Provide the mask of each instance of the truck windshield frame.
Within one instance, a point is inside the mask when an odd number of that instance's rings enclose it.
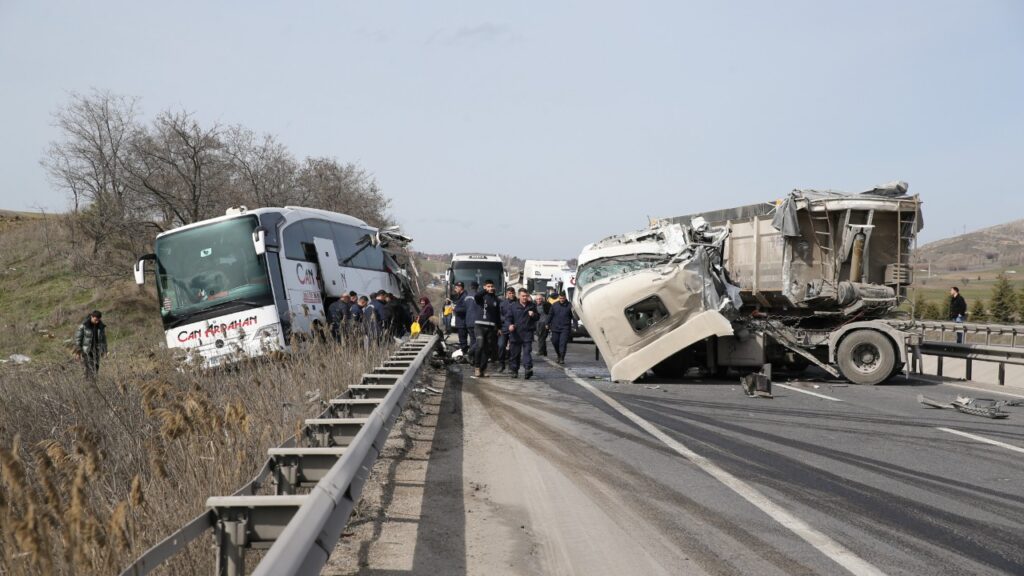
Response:
[[[255,215],[247,215],[172,233],[158,238],[155,244],[158,294],[161,306],[161,314],[165,328],[214,317],[228,312],[271,305],[274,301],[265,256],[257,256],[251,237],[253,231],[259,224]]]
[[[670,255],[656,253],[619,256],[597,259],[580,266],[577,273],[576,282],[576,287],[581,288],[590,283],[656,267],[667,262],[671,259]]]
[[[482,287],[484,282],[489,279],[494,281],[497,292],[501,293],[504,289],[504,267],[503,263],[490,261],[457,261],[452,263],[452,286],[456,282],[462,281],[468,290],[472,282],[476,282]]]

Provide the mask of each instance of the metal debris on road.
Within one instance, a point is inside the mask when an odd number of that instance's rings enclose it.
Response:
[[[947,402],[938,401],[919,394],[918,402],[930,407],[942,409],[953,409],[965,414],[997,419],[1007,418],[1010,414],[1001,409],[1005,406],[1018,406],[1022,404],[1022,400],[998,400],[983,398],[973,398],[965,396],[958,396],[955,400]]]

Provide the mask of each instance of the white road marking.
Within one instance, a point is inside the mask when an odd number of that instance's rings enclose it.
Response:
[[[975,440],[981,442],[986,443],[1004,448],[1014,451],[1024,453],[1024,448],[1002,442],[977,435],[939,426],[937,429],[943,431]]]
[[[839,543],[809,525],[769,499],[747,483],[734,476],[706,458],[696,453],[597,388],[577,376],[566,367],[565,372],[572,380],[592,393],[625,417],[732,490],[851,573],[857,575],[885,575],[878,568],[867,562]],[[548,363],[560,369],[554,361],[544,358]]]
[[[1017,394],[995,390],[988,389],[968,386],[965,385],[947,382],[940,383],[952,386],[980,392],[992,393],[997,394],[1019,398],[1024,398],[1024,395]]]
[[[776,386],[790,390],[806,394],[821,398],[832,401],[843,402],[843,400],[833,397],[792,386],[778,383],[774,383],[773,386]]]

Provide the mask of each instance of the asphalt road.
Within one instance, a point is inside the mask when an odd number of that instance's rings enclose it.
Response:
[[[636,555],[633,573],[782,574],[1024,574],[1024,407],[1012,407],[1007,420],[993,420],[920,406],[917,394],[948,401],[960,394],[1011,400],[987,384],[900,380],[877,387],[860,387],[831,380],[776,382],[773,399],[745,398],[736,380],[655,380],[631,384],[613,384],[590,344],[572,344],[566,370],[538,358],[535,379],[526,381],[502,375],[473,380],[467,365],[459,394],[483,405],[491,421],[549,463],[560,479],[553,491],[569,483],[609,518],[621,520],[622,534],[596,551],[576,542],[569,533],[582,529],[570,523],[549,523],[546,537],[563,540],[557,564],[539,563],[539,572],[581,572],[597,558]],[[523,490],[522,501],[537,510],[536,495]],[[1024,390],[1007,387],[1001,390],[1024,397]],[[971,391],[965,385],[992,392]],[[547,498],[558,503],[557,492]]]

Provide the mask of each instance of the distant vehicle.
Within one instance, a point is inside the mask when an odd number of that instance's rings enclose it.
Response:
[[[456,282],[462,281],[468,291],[472,282],[476,282],[481,288],[486,280],[493,280],[497,293],[503,293],[507,280],[504,264],[500,257],[496,255],[473,253],[466,253],[462,254],[454,254],[446,275],[447,290],[450,294]]]
[[[898,306],[912,280],[910,256],[916,235],[922,227],[920,198],[907,195],[907,183],[896,182],[859,194],[796,189],[784,200],[662,220],[641,231],[610,237],[585,247],[580,257],[575,309],[587,326],[614,380],[633,381],[651,369],[660,376],[680,376],[692,367],[720,372],[730,368],[756,370],[769,363],[783,370],[798,371],[812,364],[857,384],[876,385],[902,370],[919,336],[888,314]]]
[[[210,367],[241,358],[259,356],[271,350],[288,350],[292,335],[308,336],[326,328],[326,307],[344,293],[352,291],[365,295],[382,289],[412,300],[411,277],[390,249],[403,247],[412,240],[392,229],[379,230],[358,219],[343,214],[301,207],[267,208],[249,210],[243,207],[228,210],[225,216],[205,220],[162,233],[155,239],[155,253],[141,257],[135,265],[135,281],[144,285],[145,261],[154,261],[161,316],[168,348],[185,349],[191,357]]]
[[[555,280],[563,278],[569,270],[567,261],[561,260],[526,260],[518,282],[532,294],[546,294],[548,287],[554,287]]]

